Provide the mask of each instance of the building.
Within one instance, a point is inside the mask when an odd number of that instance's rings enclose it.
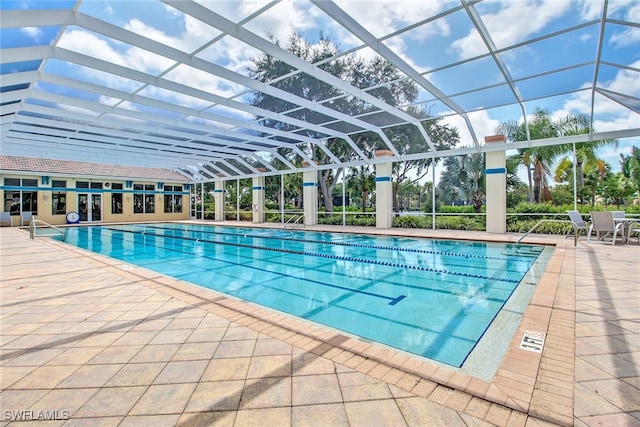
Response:
[[[99,222],[104,223],[140,221],[179,220],[188,218],[190,185],[185,177],[178,173],[167,169],[112,165],[100,163],[45,159],[13,156],[0,156],[0,192],[3,202],[2,211],[11,213],[12,225],[19,225],[21,214],[30,212],[39,219],[53,225],[75,222],[75,215],[67,216],[70,212],[77,212],[79,221],[83,223]]]

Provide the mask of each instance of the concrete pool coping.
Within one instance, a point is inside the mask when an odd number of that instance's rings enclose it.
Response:
[[[325,328],[238,300],[139,268],[128,269],[121,262],[55,242],[47,242],[52,254],[67,254],[90,262],[100,269],[161,292],[187,304],[191,304],[258,332],[348,368],[455,411],[496,425],[525,425],[515,420],[543,420],[562,425],[574,425],[574,406],[576,349],[576,256],[577,250],[636,255],[639,247],[633,244],[610,247],[595,243],[587,246],[582,240],[575,249],[572,241],[561,236],[532,236],[525,242],[554,246],[554,252],[494,378],[488,382],[376,344],[341,335]],[[378,230],[369,228],[319,226],[306,228],[310,230],[456,239],[513,242],[519,236],[439,230],[408,230],[402,229]],[[543,353],[536,353],[518,349],[525,329],[547,333]],[[609,418],[630,416],[624,410],[605,415]],[[3,283],[10,283],[15,279],[4,275],[8,271],[6,263],[3,267]],[[218,225],[232,225],[259,226],[250,223],[225,222]],[[3,383],[3,388],[14,389],[14,385]],[[7,251],[3,229],[3,252]],[[585,414],[580,420],[600,414]],[[7,320],[11,313],[3,314],[3,319]],[[582,387],[578,393],[585,394]]]

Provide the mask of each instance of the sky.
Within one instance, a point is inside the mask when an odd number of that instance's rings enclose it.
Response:
[[[501,57],[512,78],[516,80],[528,115],[538,107],[547,109],[557,118],[579,113],[591,114],[592,91],[582,89],[590,86],[596,77],[600,87],[614,94],[611,98],[595,93],[594,126],[597,132],[640,128],[640,4],[638,0],[611,0],[608,4],[608,18],[616,21],[607,25],[599,75],[595,77],[592,60],[596,57],[600,26],[585,24],[601,17],[603,1],[593,0],[486,0],[475,5],[497,49],[511,47]],[[506,85],[498,67],[464,11],[449,13],[424,25],[395,34],[400,30],[460,5],[459,1],[371,0],[335,0],[336,4],[396,55],[418,71],[468,113],[468,117],[479,140],[494,133],[501,121],[522,120],[522,110]],[[78,4],[78,11],[161,42],[244,76],[259,50],[231,36],[220,36],[220,31],[168,4],[156,1],[86,0]],[[256,34],[285,42],[292,32],[300,33],[310,41],[317,41],[321,32],[339,41],[341,49],[373,59],[377,54],[350,31],[330,18],[325,11],[306,0],[284,0],[274,5],[268,1],[214,0],[199,2],[212,11]],[[238,81],[217,77],[160,55],[111,39],[83,28],[70,26],[61,36],[58,46],[134,70],[154,75],[233,100],[245,101],[250,90]],[[245,119],[250,114],[220,106],[212,107],[210,102],[52,58],[42,67],[43,71],[109,87],[114,89],[209,112]],[[38,83],[38,89],[77,97],[137,111],[162,114],[169,118],[179,118],[178,114],[102,95],[76,91],[54,83]],[[2,30],[2,48],[51,43],[57,35],[56,27]],[[422,88],[419,97],[433,114],[442,116],[445,122],[459,129],[463,147],[472,145],[471,135],[463,117],[453,114],[451,107],[435,99]],[[632,146],[640,146],[640,137],[620,139],[618,146],[602,149],[598,154],[615,169],[619,169],[620,154],[630,154]],[[43,8],[52,9],[76,7],[76,1],[3,1],[2,9]],[[574,30],[560,37],[544,37],[569,26],[575,26]],[[226,127],[230,125],[193,119],[197,123]],[[3,64],[2,73],[12,72],[10,64]],[[623,104],[611,99],[624,94]],[[545,73],[557,69],[565,69],[550,76]],[[455,63],[460,64],[442,71],[443,66]],[[96,114],[81,108],[78,113]],[[561,95],[544,98],[553,92]],[[541,39],[534,43],[524,43],[537,38]]]

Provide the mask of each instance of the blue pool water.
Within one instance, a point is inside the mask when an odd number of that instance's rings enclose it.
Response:
[[[67,229],[65,242],[136,265],[345,331],[353,334],[454,366],[460,367],[534,263],[543,249],[539,246],[441,240],[302,231],[227,227],[192,224],[157,224],[80,227]]]

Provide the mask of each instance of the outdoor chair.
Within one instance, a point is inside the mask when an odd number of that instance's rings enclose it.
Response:
[[[579,211],[575,210],[569,210],[567,212],[572,223],[572,228],[568,230],[568,231],[565,237],[569,237],[572,231],[574,231],[576,242],[580,235],[580,233],[584,230],[586,234],[588,230],[590,225],[587,221],[586,223]]]
[[[611,244],[614,245],[619,231],[622,238],[624,239],[624,232],[623,230],[624,226],[622,222],[616,223],[612,211],[591,211],[591,226],[589,227],[587,241],[589,243],[592,232],[596,232],[596,236],[598,239],[602,239],[610,233],[612,234],[612,240]]]
[[[628,236],[628,240],[630,243],[632,236],[633,238],[634,234],[637,239],[637,242],[640,243],[640,224],[636,223],[633,223],[629,225]]]
[[[24,226],[26,221],[27,225],[30,225],[31,223],[35,218],[32,212],[22,212],[21,215],[21,226]]]
[[[0,212],[0,226],[6,226],[4,225],[12,226],[12,220],[10,214],[10,212]]]

